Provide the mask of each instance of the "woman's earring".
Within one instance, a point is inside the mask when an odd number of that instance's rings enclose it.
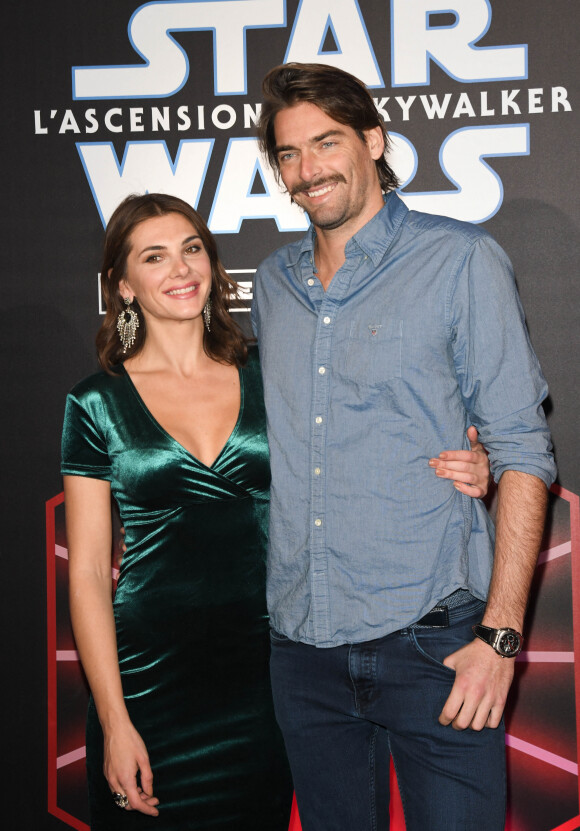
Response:
[[[124,298],[125,307],[118,316],[117,321],[117,329],[123,348],[123,354],[126,354],[128,348],[133,346],[136,336],[136,331],[139,327],[139,318],[135,310],[131,308],[132,299],[128,298]]]
[[[207,331],[210,332],[211,312],[212,305],[211,296],[209,296],[203,309],[203,315]]]

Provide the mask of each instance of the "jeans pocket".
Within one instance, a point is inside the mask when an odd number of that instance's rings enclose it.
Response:
[[[462,608],[466,614],[460,614],[458,609],[454,609],[451,625],[444,628],[422,627],[412,627],[407,630],[410,642],[419,655],[430,663],[438,666],[451,675],[455,674],[454,670],[444,665],[443,661],[451,654],[472,641],[474,637],[472,630],[473,625],[480,622],[485,608],[485,603],[474,598]]]
[[[443,642],[441,638],[436,639],[431,636],[435,630],[419,629],[421,630],[409,629],[408,636],[411,644],[421,658],[438,667],[452,677],[456,672],[443,664],[443,659],[456,650],[453,648],[447,648],[443,646]],[[439,634],[444,630],[436,630]]]
[[[272,644],[280,645],[284,643],[289,643],[292,641],[288,637],[270,627],[270,640]]]

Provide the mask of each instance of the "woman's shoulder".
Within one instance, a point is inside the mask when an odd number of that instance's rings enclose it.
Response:
[[[120,387],[123,377],[125,373],[122,366],[114,367],[111,374],[103,370],[88,376],[75,384],[69,392],[69,396],[81,401],[85,401],[95,396],[103,396],[115,391]]]

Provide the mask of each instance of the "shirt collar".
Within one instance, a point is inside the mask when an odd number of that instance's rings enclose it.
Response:
[[[346,256],[352,251],[354,245],[358,246],[360,250],[369,257],[375,267],[379,265],[397,233],[408,211],[405,205],[396,192],[390,192],[383,195],[385,205],[381,210],[358,231],[348,242],[345,248]],[[294,261],[289,263],[290,266],[295,265],[304,255],[313,256],[315,241],[315,232],[312,223],[300,242]]]
[[[379,265],[394,239],[409,210],[395,191],[383,195],[385,205],[381,210],[356,233],[346,245],[345,252],[347,257],[355,244],[369,257],[375,267]]]

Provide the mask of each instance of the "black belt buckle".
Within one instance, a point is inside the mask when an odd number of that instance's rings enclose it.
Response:
[[[449,627],[449,614],[447,606],[436,606],[432,609],[418,621],[416,622],[415,626],[425,626],[437,628],[445,628]]]

